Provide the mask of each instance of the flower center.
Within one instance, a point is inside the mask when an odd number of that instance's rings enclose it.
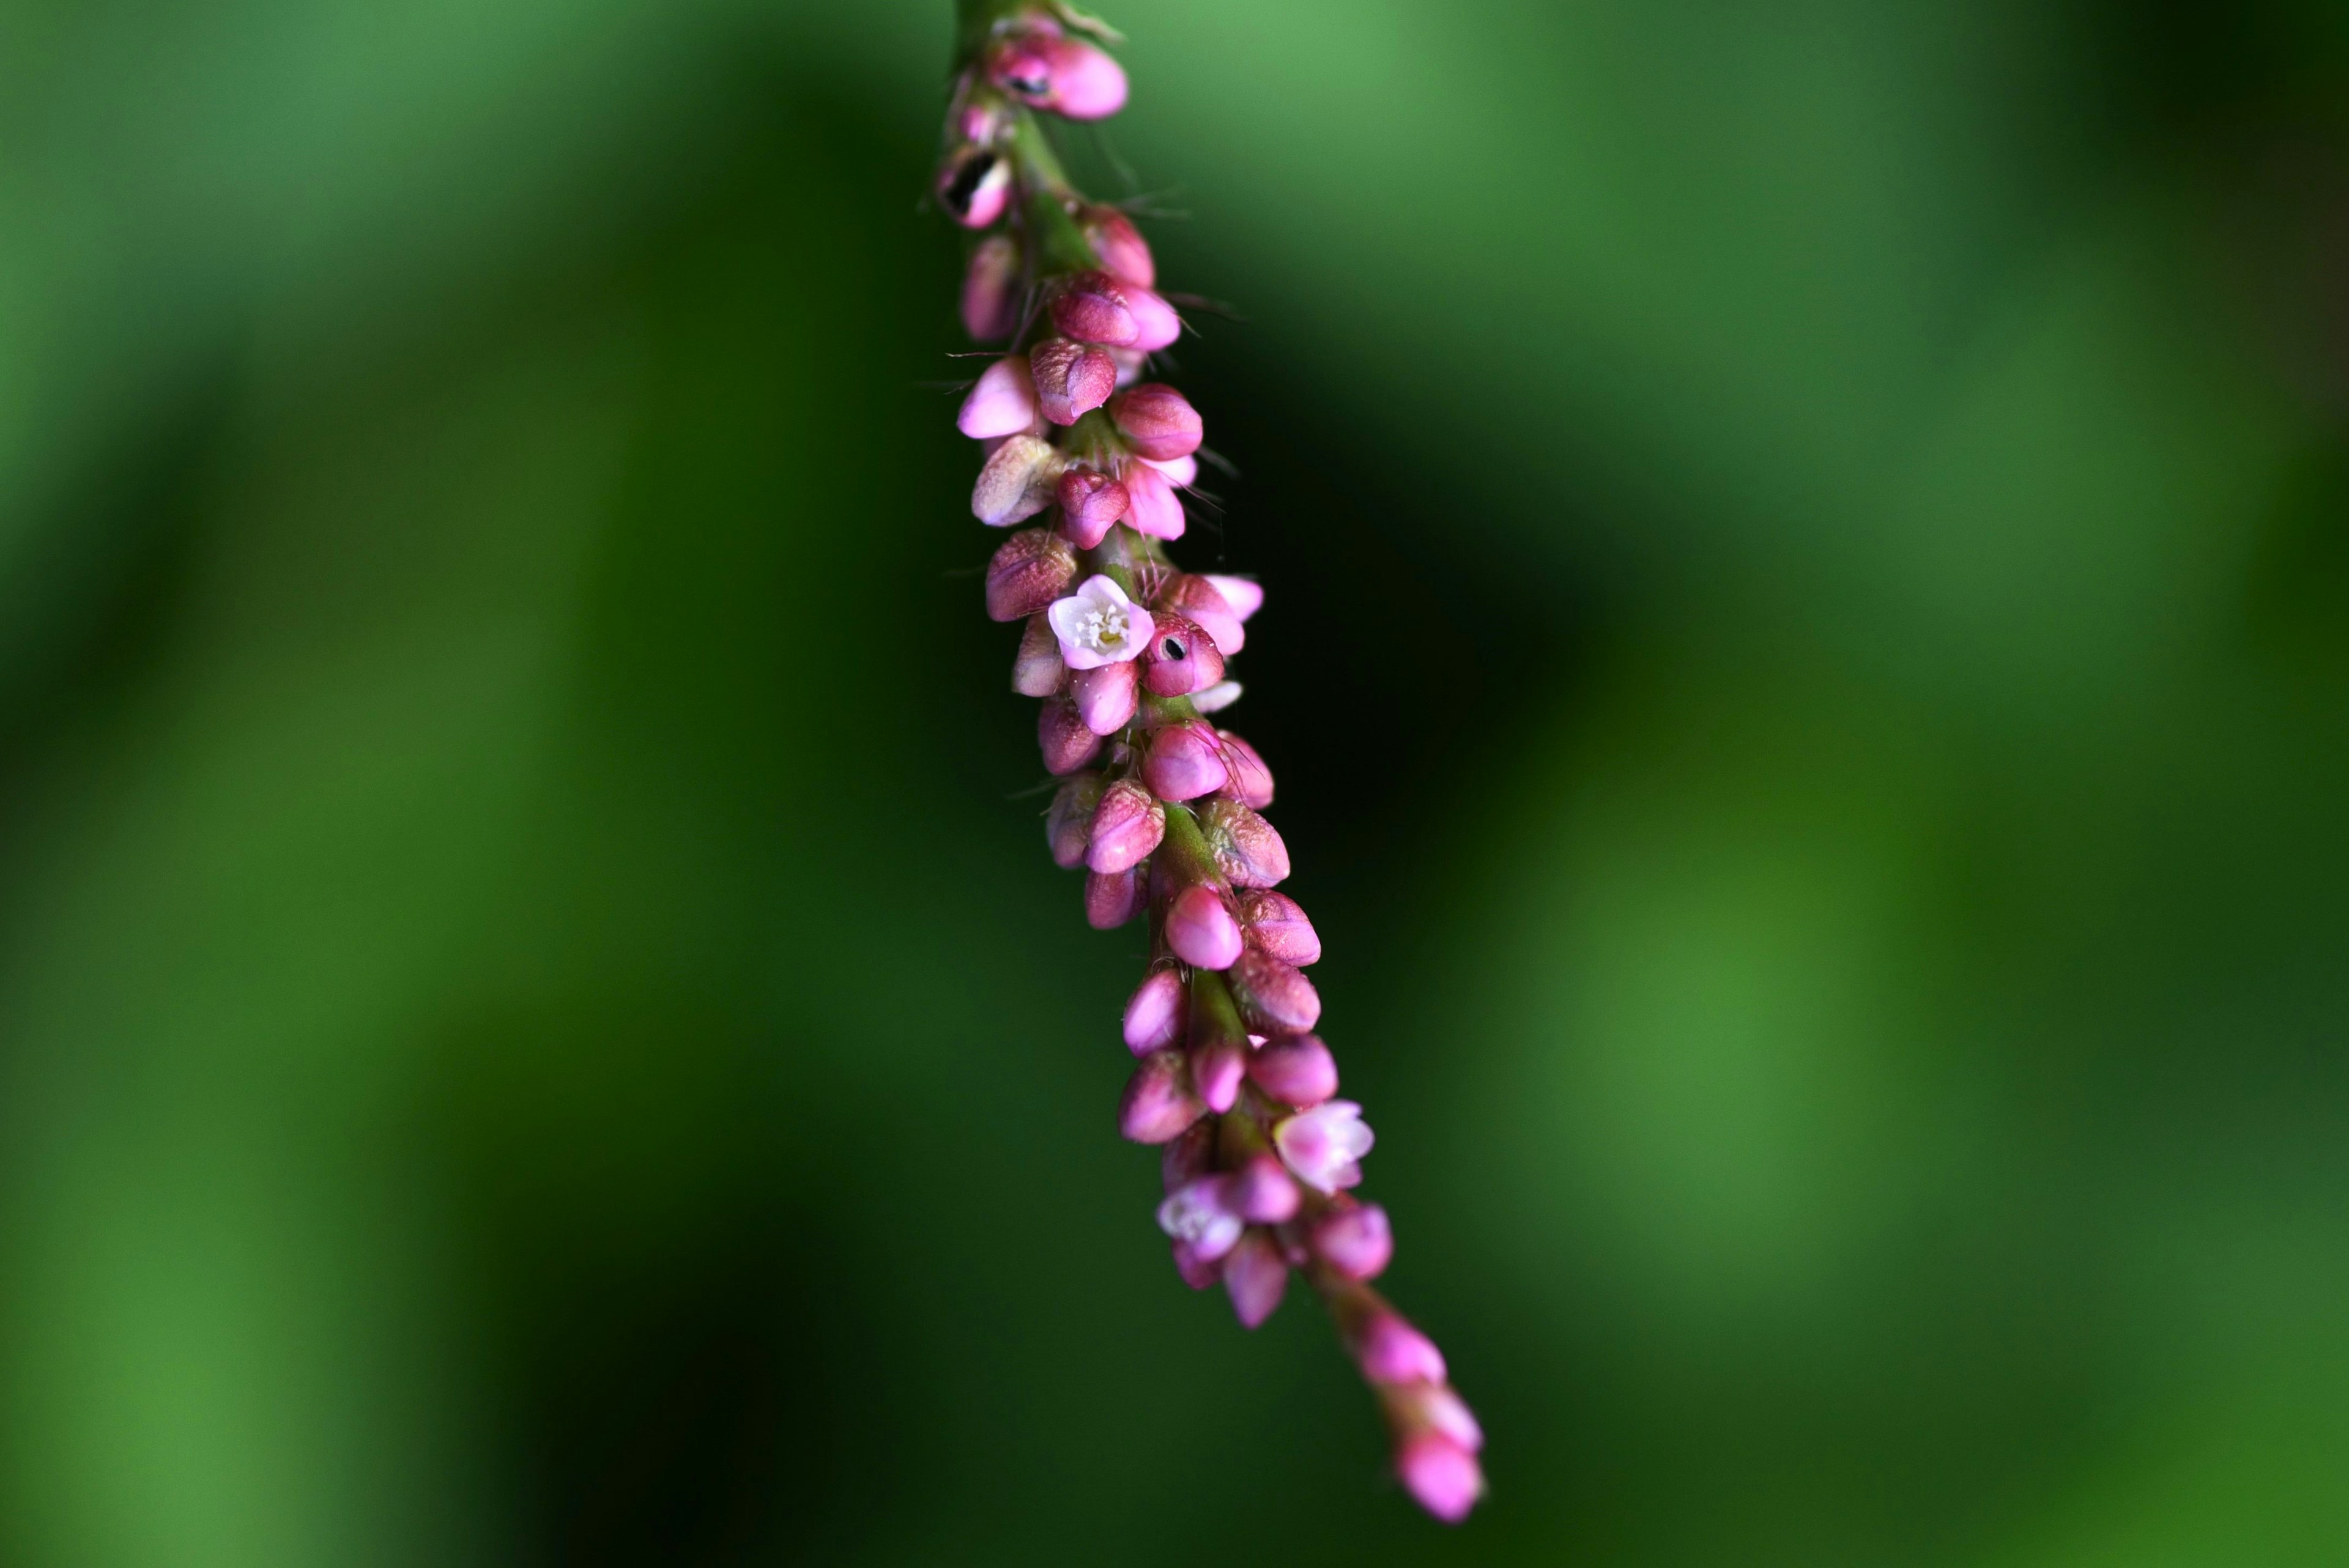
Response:
[[[1129,630],[1128,617],[1122,607],[1112,606],[1089,609],[1077,625],[1078,639],[1083,646],[1103,651],[1115,651],[1124,647]]]

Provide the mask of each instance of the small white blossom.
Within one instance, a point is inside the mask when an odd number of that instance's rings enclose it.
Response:
[[[1359,1160],[1373,1147],[1375,1135],[1361,1120],[1361,1107],[1352,1101],[1332,1100],[1289,1117],[1274,1127],[1273,1138],[1281,1158],[1299,1180],[1326,1194],[1360,1184]]]
[[[1213,1262],[1229,1252],[1246,1230],[1243,1220],[1226,1207],[1223,1179],[1210,1176],[1189,1182],[1168,1196],[1156,1211],[1158,1225],[1168,1236],[1189,1244],[1201,1262]]]
[[[1072,595],[1055,601],[1047,611],[1049,624],[1060,642],[1063,661],[1072,670],[1082,670],[1135,659],[1150,642],[1154,628],[1149,612],[1133,604],[1115,581],[1104,575],[1095,575],[1081,584]]]

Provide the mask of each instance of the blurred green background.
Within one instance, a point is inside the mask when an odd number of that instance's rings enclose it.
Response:
[[[0,1560],[33,1565],[1508,1563],[2163,1567],[2349,1562],[2349,10],[2332,1],[1132,0],[1133,108],[1079,153],[1149,203],[1171,286],[1235,303],[1182,349],[1182,378],[1242,475],[1185,557],[1268,579],[1236,722],[1271,759],[1340,1062],[1382,1137],[1369,1179],[1402,1233],[1393,1292],[1439,1335],[1491,1432],[1492,1501],[1457,1534],[1420,1520],[1388,1480],[1374,1412],[1305,1298],[1252,1336],[1175,1281],[1150,1219],[1156,1163],[1112,1134],[1136,936],[1092,934],[1042,850],[1030,708],[1004,690],[1013,637],[980,615],[968,447],[951,432],[957,240],[922,211],[951,24],[944,2],[14,0],[0,30]]]

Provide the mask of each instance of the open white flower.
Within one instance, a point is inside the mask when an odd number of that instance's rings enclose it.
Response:
[[[1224,1180],[1211,1176],[1189,1182],[1167,1197],[1158,1210],[1157,1218],[1161,1229],[1170,1237],[1191,1245],[1196,1256],[1208,1262],[1225,1256],[1239,1241],[1245,1229],[1244,1220],[1226,1206]]]
[[[1361,1118],[1361,1107],[1352,1101],[1332,1100],[1288,1118],[1272,1128],[1275,1144],[1284,1162],[1300,1181],[1326,1194],[1360,1184],[1359,1160],[1371,1149],[1375,1137]]]
[[[1081,584],[1072,595],[1051,603],[1047,612],[1049,623],[1059,641],[1064,663],[1072,670],[1081,670],[1133,660],[1140,655],[1154,636],[1154,624],[1149,612],[1133,604],[1115,581],[1104,575],[1095,575]]]

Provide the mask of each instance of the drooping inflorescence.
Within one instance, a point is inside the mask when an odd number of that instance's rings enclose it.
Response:
[[[1101,929],[1147,919],[1152,958],[1123,1014],[1123,1042],[1138,1061],[1117,1110],[1124,1137],[1163,1148],[1164,1199],[1156,1213],[1182,1277],[1196,1289],[1223,1284],[1242,1324],[1254,1328],[1279,1306],[1292,1268],[1312,1282],[1383,1407],[1403,1483],[1433,1514],[1461,1520],[1484,1492],[1478,1424],[1450,1386],[1441,1352],[1371,1287],[1392,1252],[1387,1213],[1350,1196],[1373,1138],[1358,1105],[1339,1098],[1335,1061],[1317,1033],[1320,999],[1302,971],[1321,951],[1305,911],[1276,888],[1290,870],[1286,845],[1266,817],[1274,780],[1256,750],[1212,720],[1241,694],[1226,672],[1264,595],[1252,580],[1182,571],[1164,546],[1184,535],[1204,422],[1181,392],[1146,378],[1184,324],[1157,285],[1152,252],[1124,211],[1087,201],[1071,184],[1039,115],[1096,120],[1123,107],[1127,83],[1105,26],[1055,0],[964,0],[960,58],[936,194],[948,213],[975,234],[960,306],[974,339],[1008,346],[965,398],[957,428],[985,447],[971,507],[991,527],[1043,521],[1009,535],[987,568],[986,607],[996,621],[1026,623],[1012,670],[1014,691],[1041,701],[1039,736],[1046,768],[1062,780],[1046,819],[1056,862],[1085,872],[1085,914]]]

